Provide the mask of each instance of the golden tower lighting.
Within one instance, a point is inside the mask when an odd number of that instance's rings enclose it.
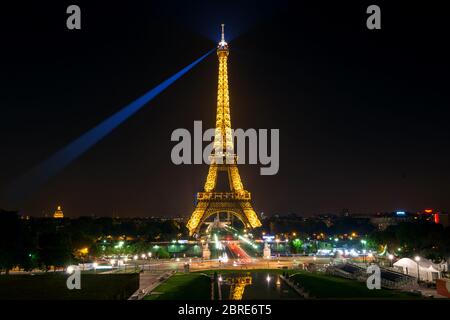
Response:
[[[53,216],[53,218],[58,219],[64,218],[64,216],[61,206],[57,206],[57,208],[54,213]]]
[[[224,26],[222,23],[222,36],[217,48],[219,66],[216,123],[214,142],[214,149],[210,157],[211,161],[204,188],[204,191],[197,194],[197,205],[188,222],[187,226],[190,235],[197,234],[201,226],[207,218],[216,213],[224,212],[232,214],[239,218],[247,229],[252,228],[260,227],[261,223],[254,210],[251,203],[251,194],[244,189],[239,173],[237,165],[237,158],[234,152],[234,146],[231,125],[228,79],[227,64],[229,53],[229,48],[224,36]],[[230,192],[216,192],[217,176],[219,171],[227,171],[228,177]]]

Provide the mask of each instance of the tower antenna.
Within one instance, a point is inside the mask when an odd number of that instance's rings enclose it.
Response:
[[[221,37],[221,42],[225,42],[224,33],[224,28],[225,24],[221,24],[221,30],[222,28]]]

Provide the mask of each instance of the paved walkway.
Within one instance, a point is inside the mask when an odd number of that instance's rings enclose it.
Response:
[[[173,271],[159,270],[154,270],[150,271],[145,271],[140,273],[140,279],[139,288],[128,300],[140,300],[142,299],[159,285],[163,282],[174,273]]]
[[[421,287],[418,289],[424,297],[442,298],[448,298],[437,293],[436,289],[428,288],[423,288]]]

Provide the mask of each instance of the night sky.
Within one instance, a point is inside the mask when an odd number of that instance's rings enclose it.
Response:
[[[40,2],[32,4],[21,3],[13,7],[2,7],[0,18],[1,51],[0,70],[0,190],[7,190],[8,185],[28,170],[215,46],[219,36],[219,25],[224,22],[231,38],[229,66],[232,125],[236,128],[280,128],[280,172],[274,176],[259,176],[259,165],[241,166],[240,170],[244,185],[253,195],[255,211],[271,215],[277,213],[317,214],[341,211],[345,208],[353,212],[373,212],[398,210],[422,210],[425,206],[448,211],[450,203],[449,51],[447,47],[449,36],[448,13],[436,4],[413,4],[408,1],[354,1],[337,1],[333,4],[313,1],[198,1],[124,2],[62,1]],[[111,216],[188,216],[192,213],[195,193],[202,190],[207,171],[207,165],[176,166],[171,163],[170,152],[175,143],[169,140],[175,128],[193,129],[193,120],[203,120],[204,126],[212,127],[215,122],[217,75],[217,56],[212,54],[121,126],[30,196],[20,208],[22,213],[37,216],[51,212],[60,203],[69,217],[84,215]],[[66,7],[71,4],[79,4],[82,11],[82,31],[66,30]],[[366,9],[371,3],[381,6],[382,30],[366,29]],[[0,208],[9,209],[7,199],[2,198]]]

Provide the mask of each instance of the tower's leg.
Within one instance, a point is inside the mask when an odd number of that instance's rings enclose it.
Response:
[[[208,204],[207,202],[199,202],[196,207],[192,215],[187,224],[187,227],[189,231],[189,235],[192,236],[196,231],[199,227],[202,220],[205,214]]]
[[[217,173],[218,169],[217,165],[213,164],[212,163],[209,167],[209,169],[207,177],[204,188],[206,192],[210,192],[214,190],[216,186],[217,178]]]
[[[228,166],[228,174],[230,182],[230,186],[233,191],[237,191],[238,192],[244,190],[239,173],[238,169],[236,165],[232,165]]]

